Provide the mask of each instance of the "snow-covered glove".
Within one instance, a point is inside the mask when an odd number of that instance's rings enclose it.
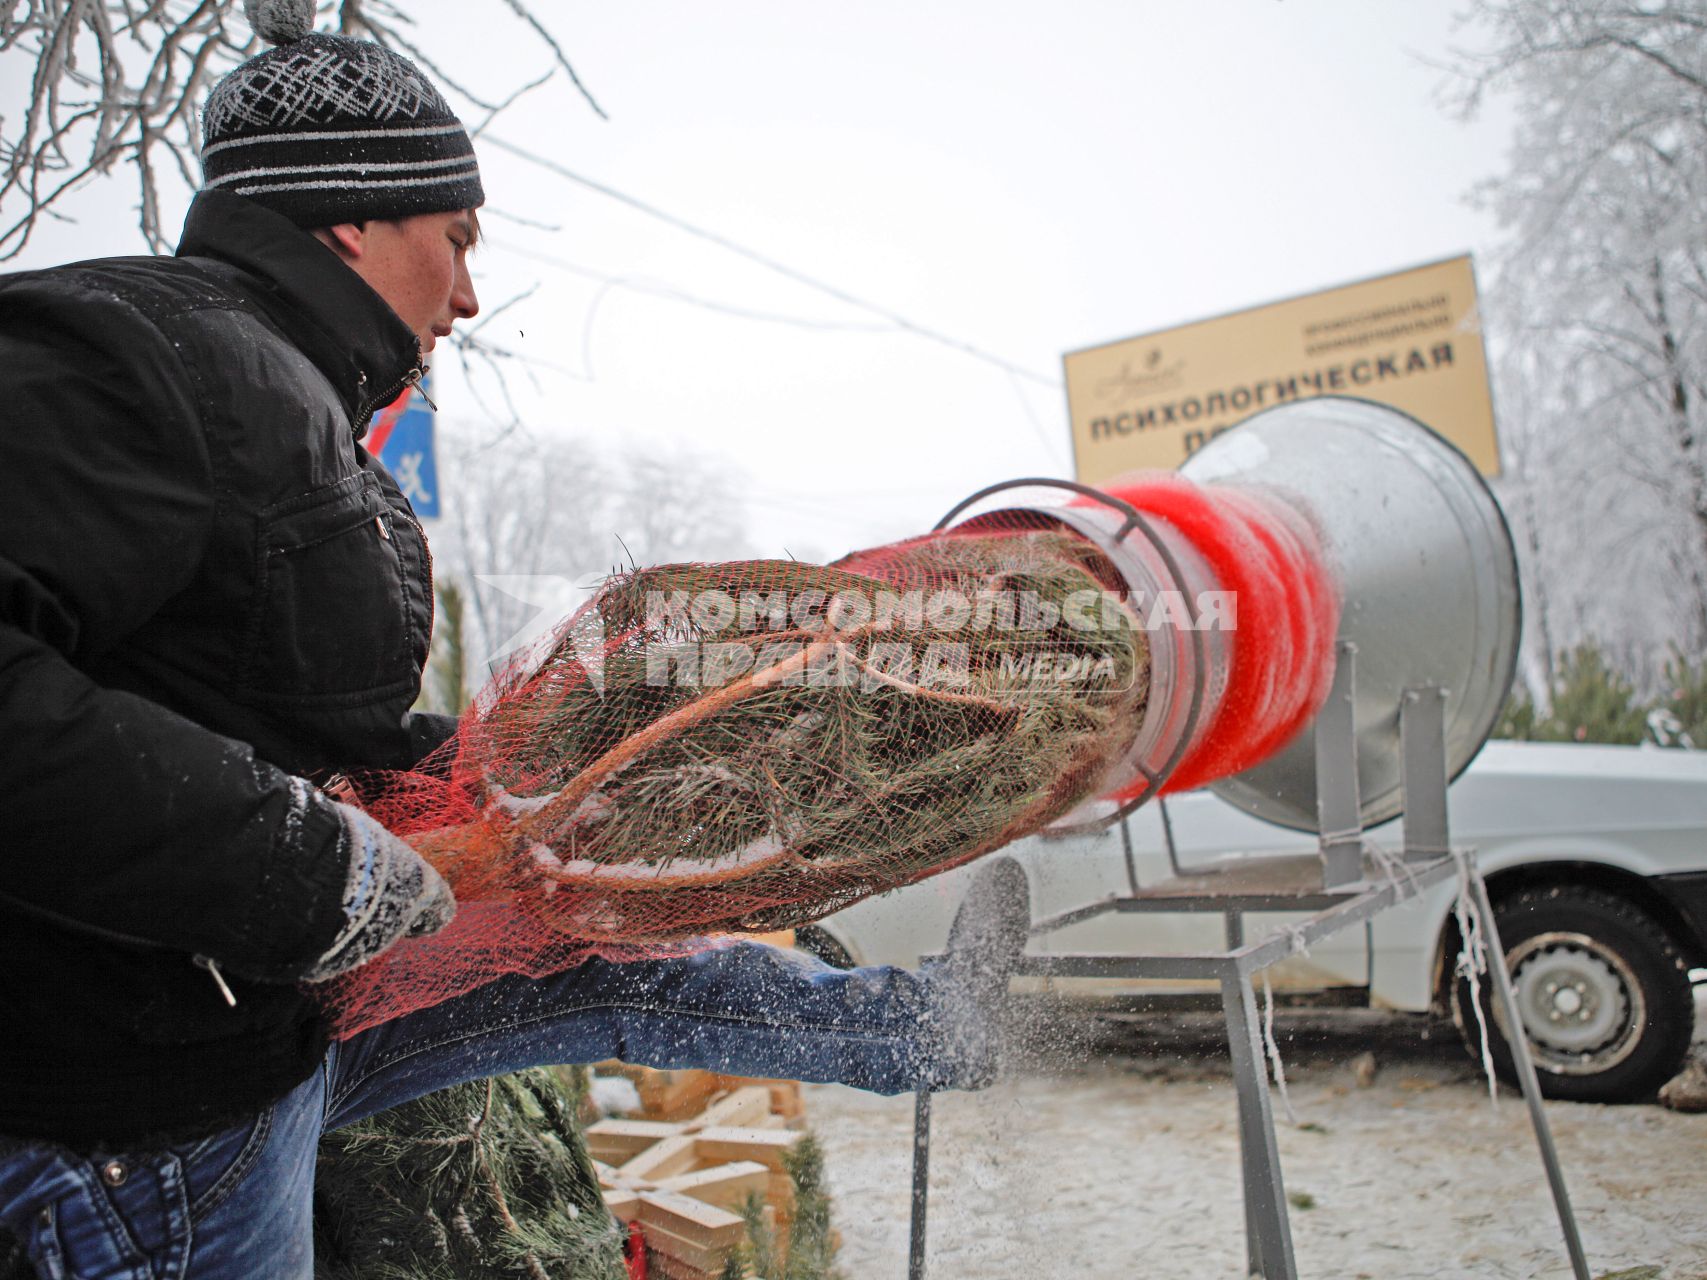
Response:
[[[456,902],[447,882],[416,851],[361,810],[335,801],[344,828],[340,846],[348,856],[343,905],[345,925],[331,946],[303,976],[308,983],[328,980],[371,960],[403,937],[430,935],[446,925],[455,914]]]

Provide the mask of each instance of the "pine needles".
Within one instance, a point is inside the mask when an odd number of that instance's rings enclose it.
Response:
[[[949,867],[1047,824],[1090,794],[1133,737],[1148,695],[1148,650],[1130,615],[1111,603],[1088,543],[1062,533],[1032,531],[980,537],[941,536],[824,567],[782,561],[670,566],[617,576],[560,633],[542,661],[504,677],[463,723],[457,769],[480,792],[480,821],[419,833],[415,843],[446,872],[461,899],[488,889],[498,866],[503,892],[528,896],[528,909],[568,936],[634,942],[714,928],[761,929],[801,924],[860,897]]]
[[[621,1230],[606,1209],[572,1111],[573,1103],[550,1070],[536,1070],[439,1091],[323,1137],[320,1148],[315,1191],[316,1280],[625,1280]]]

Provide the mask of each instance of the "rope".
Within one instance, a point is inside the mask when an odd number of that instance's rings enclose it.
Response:
[[[1374,866],[1384,877],[1395,893],[1395,903],[1417,894],[1419,888],[1415,873],[1402,856],[1374,842],[1367,842],[1365,848]]]
[[[1288,1123],[1297,1126],[1299,1121],[1290,1101],[1285,1072],[1273,1028],[1274,999],[1266,968],[1261,973],[1264,997],[1263,1036],[1266,1052],[1272,1067],[1273,1076]]]
[[[1497,1089],[1489,1029],[1480,994],[1480,975],[1488,970],[1488,949],[1479,912],[1474,909],[1471,890],[1472,876],[1479,882],[1481,873],[1473,869],[1463,850],[1453,850],[1458,879],[1458,889],[1453,908],[1463,944],[1455,963],[1455,972],[1469,980],[1470,1001],[1479,1029],[1482,1066],[1488,1083],[1491,1106],[1497,1101]]]

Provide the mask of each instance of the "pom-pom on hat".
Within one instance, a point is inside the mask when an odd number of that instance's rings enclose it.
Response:
[[[412,61],[377,44],[313,31],[314,0],[246,0],[245,11],[255,32],[276,46],[238,66],[214,86],[204,109],[202,162],[205,187],[231,191],[272,208],[304,228],[475,208],[485,201],[470,138],[440,92]]]

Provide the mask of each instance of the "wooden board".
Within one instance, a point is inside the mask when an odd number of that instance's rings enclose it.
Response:
[[[701,1131],[697,1136],[697,1146],[702,1158],[708,1162],[718,1161],[747,1160],[763,1163],[775,1171],[785,1172],[781,1154],[795,1145],[802,1136],[799,1131],[746,1128],[717,1128]]]
[[[599,1074],[621,1076],[634,1082],[644,1110],[645,1119],[607,1119],[588,1126],[585,1134],[606,1201],[619,1220],[638,1222],[660,1280],[719,1280],[730,1251],[747,1237],[741,1210],[756,1196],[779,1251],[785,1254],[795,1209],[793,1185],[783,1166],[782,1155],[802,1138],[804,1110],[797,1081],[753,1080],[698,1071],[656,1071],[607,1062],[594,1067]]]
[[[745,1234],[745,1222],[738,1214],[707,1204],[680,1192],[660,1189],[640,1193],[639,1217],[643,1231],[648,1227],[658,1227],[694,1244],[724,1251],[739,1243]]]
[[[761,1200],[774,1198],[776,1176],[765,1165],[746,1160],[723,1164],[718,1164],[670,1179],[667,1188],[712,1205],[738,1213],[749,1197],[757,1195]],[[793,1193],[791,1181],[787,1186],[790,1201]]]
[[[600,1121],[586,1128],[585,1135],[589,1152],[595,1160],[620,1166],[662,1140],[676,1135],[680,1127],[669,1123],[649,1120],[613,1120]]]

